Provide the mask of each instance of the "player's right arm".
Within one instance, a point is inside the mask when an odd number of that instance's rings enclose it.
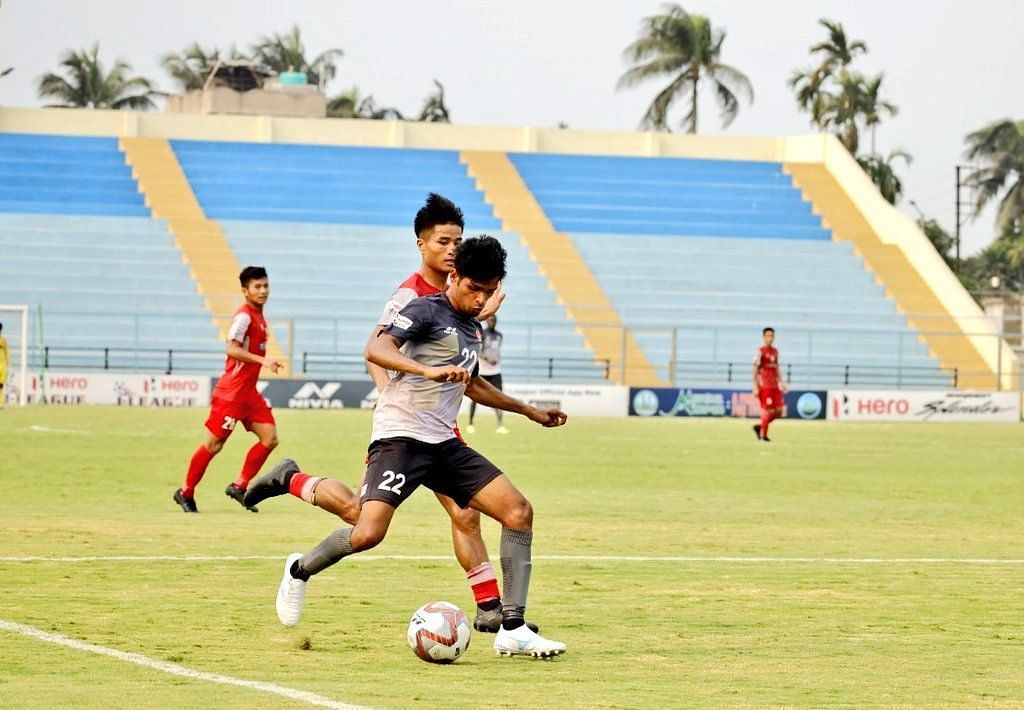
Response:
[[[366,368],[378,391],[381,392],[387,384],[389,380],[388,371],[366,358]],[[372,343],[376,340],[378,335],[386,326],[386,324],[376,324],[364,350],[364,357],[365,359]]]
[[[755,355],[753,370],[753,385],[752,392],[754,396],[759,396],[759,385],[760,355],[759,350]]]
[[[377,337],[371,340],[364,353],[366,360],[388,370],[403,372],[424,377],[426,379],[439,382],[460,382],[469,383],[470,375],[466,369],[453,365],[430,367],[422,364],[404,355],[400,349],[401,344],[398,339],[388,333],[382,333]]]

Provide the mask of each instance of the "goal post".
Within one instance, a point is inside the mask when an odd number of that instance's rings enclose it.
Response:
[[[23,406],[27,403],[28,370],[29,326],[29,308],[25,305],[8,305],[0,304],[0,323],[4,324],[2,335],[8,342],[8,353],[7,372],[8,382],[18,382],[17,403]],[[9,388],[5,382],[3,396],[7,398]]]

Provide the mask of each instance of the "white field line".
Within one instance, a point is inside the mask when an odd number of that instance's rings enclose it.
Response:
[[[0,629],[61,646],[105,656],[169,674],[192,679],[246,688],[283,697],[316,706],[346,710],[358,710],[358,706],[350,705],[306,691],[298,690],[262,681],[246,680],[220,674],[194,670],[178,664],[153,659],[137,653],[132,653],[94,644],[84,642],[59,634],[48,632],[29,626],[0,619]]]
[[[1024,559],[932,557],[876,558],[816,557],[671,556],[556,555],[534,555],[532,559],[540,561],[650,563],[669,563],[692,564],[709,563],[732,564],[827,564],[831,565],[848,564],[854,565],[911,564],[984,565],[1024,565]],[[0,557],[0,563],[54,562],[61,563],[113,562],[223,562],[281,560],[283,555],[218,556],[116,555],[110,556],[16,556]],[[395,560],[400,561],[454,561],[451,555],[354,555],[349,560],[366,562]]]

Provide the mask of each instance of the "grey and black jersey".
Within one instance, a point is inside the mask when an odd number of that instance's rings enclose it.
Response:
[[[475,377],[479,371],[479,357],[482,346],[481,325],[475,317],[455,311],[444,293],[416,299],[403,308],[382,332],[394,337],[399,341],[403,354],[428,367],[454,365],[465,368]],[[439,443],[455,437],[456,420],[466,387],[464,383],[434,382],[417,375],[397,372],[380,394],[374,414],[371,441],[394,437],[408,437],[426,443]]]

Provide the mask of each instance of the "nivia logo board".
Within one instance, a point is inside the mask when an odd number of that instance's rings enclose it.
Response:
[[[359,408],[362,401],[374,387],[370,381],[321,380],[261,380],[256,387],[273,408],[310,409],[330,409]]]

